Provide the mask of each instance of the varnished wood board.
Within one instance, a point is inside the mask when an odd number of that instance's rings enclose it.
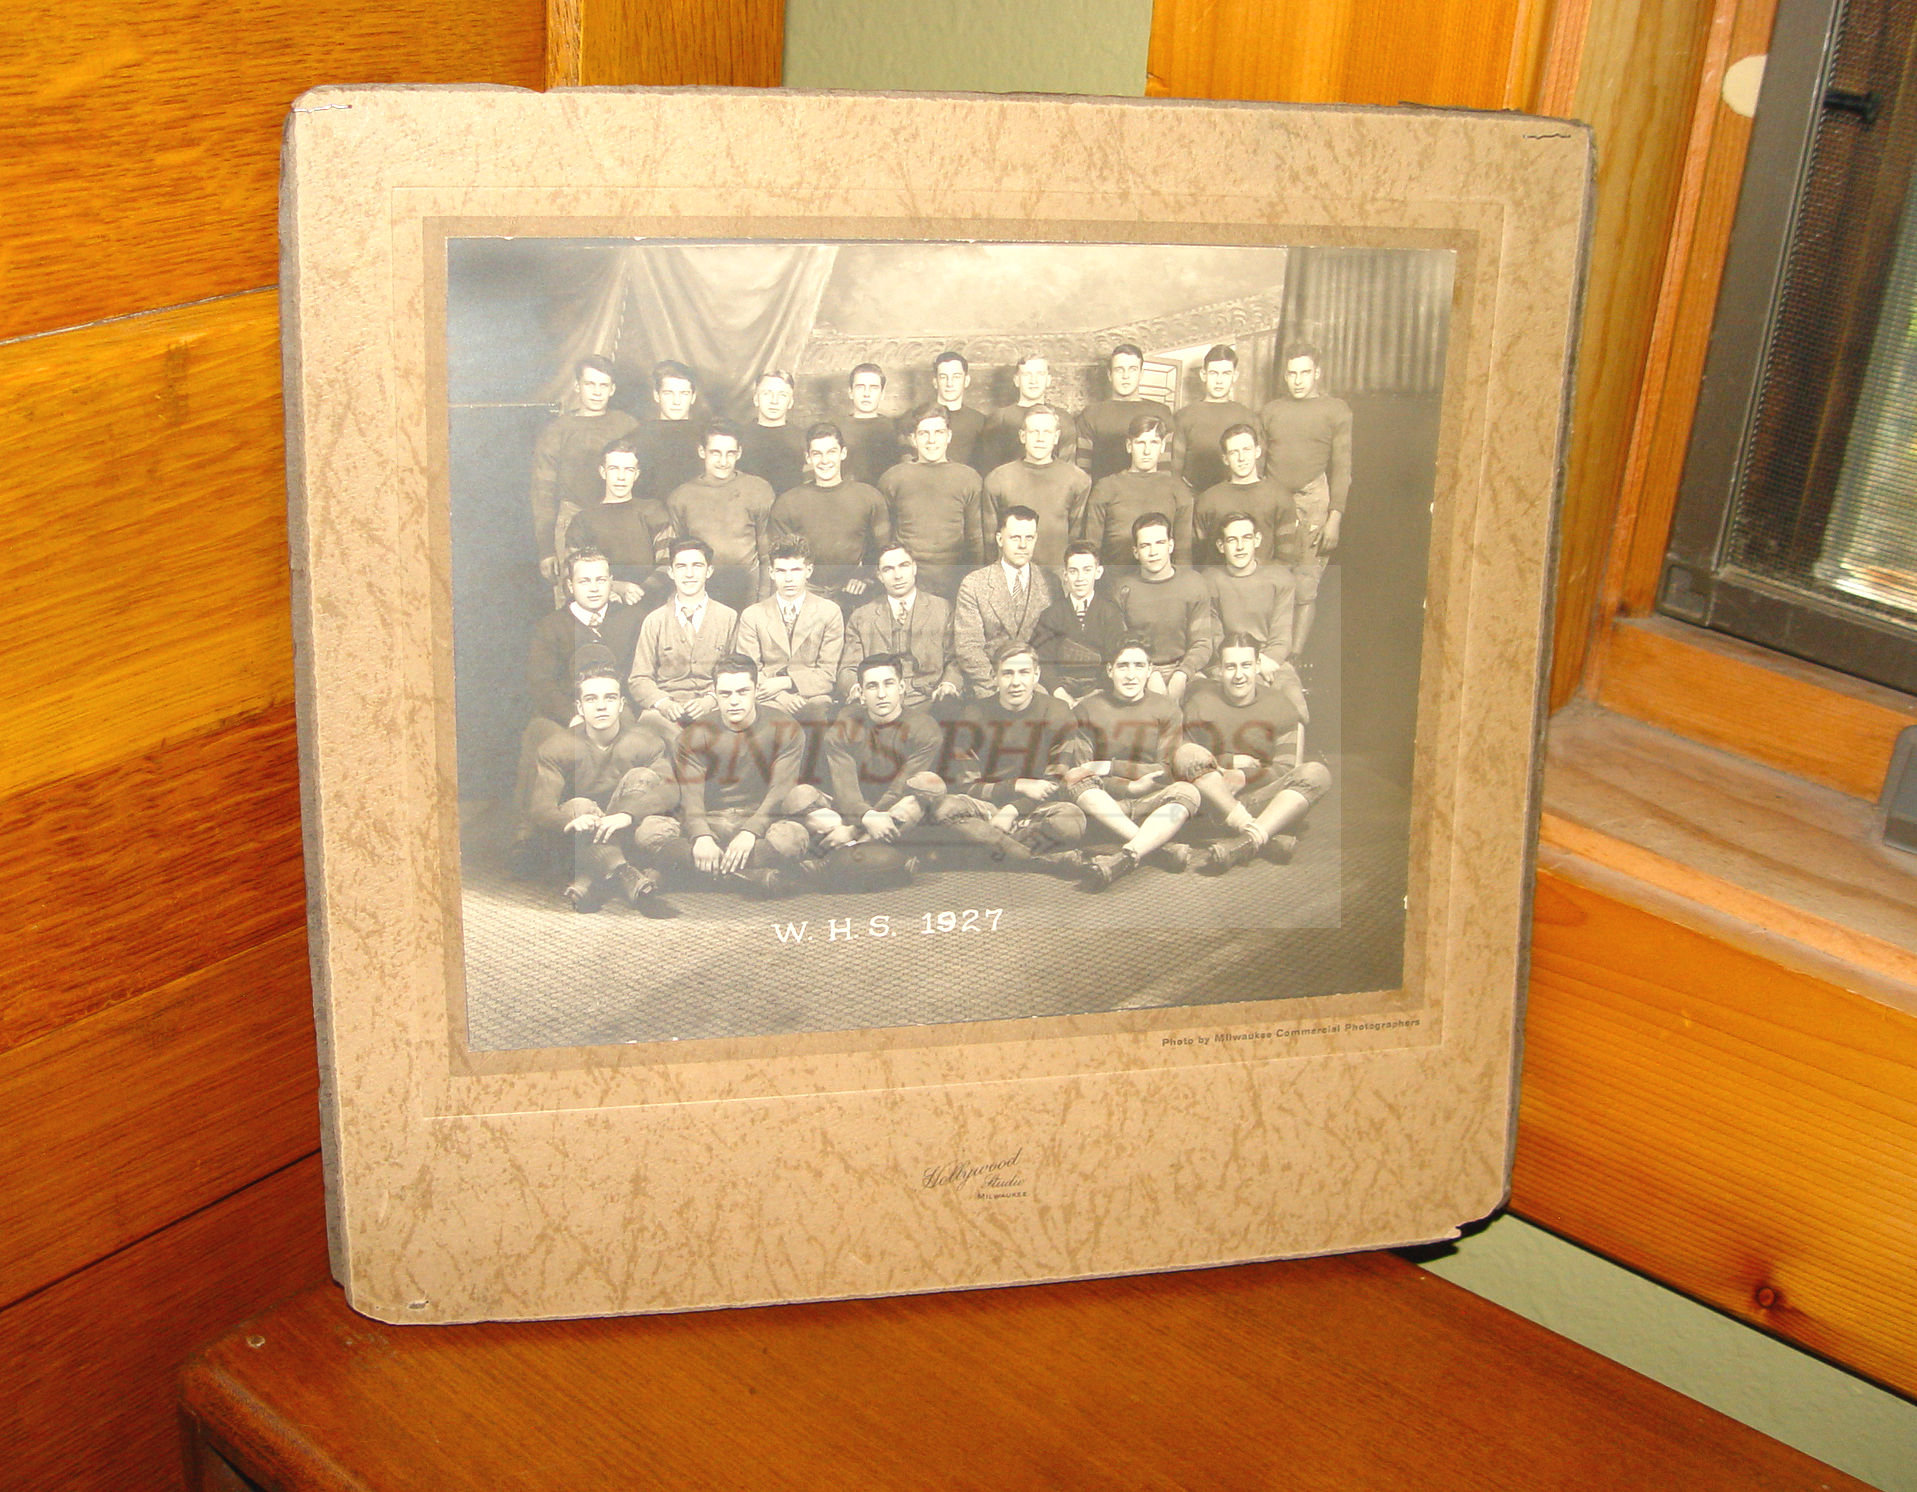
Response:
[[[611,1322],[516,1323],[398,1334],[355,1318],[335,1289],[314,1290],[218,1341],[187,1370],[183,1397],[190,1419],[245,1472],[285,1489],[380,1487],[385,1492],[452,1492],[519,1484],[529,1443],[539,1445],[541,1484],[590,1491],[638,1486],[1316,1487],[1328,1489],[1535,1488],[1838,1489],[1862,1485],[1657,1384],[1386,1254],[1136,1279]]]
[[[1547,7],[1522,0],[1362,3],[1358,0],[1275,0],[1160,0],[1153,6],[1147,87],[1149,96],[1380,104],[1415,103],[1485,109],[1532,107],[1530,86],[1537,67]]]
[[[9,972],[0,992],[0,1052],[173,981],[302,923],[305,915],[293,711],[285,705],[206,735],[94,772],[0,799],[0,834],[18,864],[39,867],[38,873],[0,877],[0,960]]]
[[[1875,801],[1880,793],[1899,731],[1917,721],[1917,699],[1697,628],[1659,618],[1617,622],[1610,630],[1597,703],[1603,706],[1858,798]]]
[[[14,1301],[318,1149],[318,1096],[304,928],[296,928],[0,1056],[0,1191],[6,1224],[0,1230],[0,1302]]]
[[[206,6],[190,0],[94,0],[86,6],[51,8],[30,22],[16,9],[0,50],[0,93],[14,102],[0,122],[0,339],[271,285],[277,278],[276,214],[280,135],[287,106],[305,89],[327,82],[485,82],[537,87],[544,81],[544,0],[476,0],[455,10],[428,0],[400,0],[373,8],[350,0],[260,0],[241,6]],[[100,391],[97,380],[74,391],[77,404]]]
[[[1553,716],[1547,740],[1543,841],[1808,946],[1874,976],[1880,990],[1892,990],[1905,1008],[1917,1014],[1917,858],[1888,850],[1879,841],[1875,811],[1864,802],[1600,709],[1576,705]]]
[[[1709,35],[1711,0],[1634,0],[1591,7],[1581,49],[1571,115],[1593,125],[1598,151],[1597,219],[1582,330],[1561,530],[1550,699],[1554,708],[1570,697],[1580,677],[1611,535],[1647,353],[1652,345],[1672,221],[1679,208],[1694,94]]]
[[[1539,873],[1513,1211],[1906,1394],[1917,1390],[1917,1213],[1917,1017],[1734,946],[1723,928],[1701,932],[1620,898],[1620,885],[1569,856],[1549,855]]]
[[[551,0],[547,0],[547,87],[622,85],[778,86],[782,76],[785,0]]]
[[[7,708],[0,720],[0,796],[99,770],[292,698],[277,302],[263,292],[0,345],[0,441],[12,471],[0,520],[0,625],[7,657]]]
[[[182,1458],[176,1399],[177,1368],[194,1348],[246,1315],[326,1279],[320,1167],[316,1157],[300,1161],[0,1312],[0,1434],[6,1486],[36,1492],[115,1492],[179,1486]]]

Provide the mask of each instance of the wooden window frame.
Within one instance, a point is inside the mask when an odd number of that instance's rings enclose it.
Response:
[[[1900,729],[1917,722],[1917,698],[1696,628],[1655,617],[1655,602],[1702,378],[1752,126],[1722,101],[1723,77],[1731,62],[1767,49],[1777,0],[1718,0],[1713,9],[1649,348],[1635,405],[1595,613],[1559,628],[1560,654],[1550,701],[1555,709],[1578,697],[1861,798],[1877,797]]]

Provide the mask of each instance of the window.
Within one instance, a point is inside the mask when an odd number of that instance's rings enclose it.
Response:
[[[1908,89],[1917,34],[1917,0],[1781,0],[1658,601],[1666,614],[1907,691],[1917,690],[1917,212],[1909,190],[1917,157],[1917,89]]]

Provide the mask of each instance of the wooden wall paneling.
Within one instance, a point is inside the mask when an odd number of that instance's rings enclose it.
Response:
[[[1732,946],[1725,928],[1698,930],[1622,898],[1618,890],[1547,847],[1537,886],[1525,1061],[1512,1207],[1521,1215],[1909,1395],[1917,1388],[1917,1212],[1917,1021],[1872,999]]]
[[[778,86],[782,78],[784,0],[547,0],[546,86],[624,85]]]
[[[296,1163],[0,1312],[0,1482],[19,1492],[118,1492],[181,1485],[181,1464],[176,1392],[178,1367],[191,1351],[231,1324],[327,1277],[322,1185],[317,1156]]]
[[[7,641],[7,707],[0,715],[0,797],[156,749],[292,698],[277,299],[264,291],[0,345],[0,449],[7,451],[9,496],[0,511],[0,633]]]
[[[38,10],[14,5],[0,35],[0,94],[12,100],[0,124],[0,339],[272,284],[277,278],[276,212],[280,137],[287,106],[305,89],[323,83],[486,82],[538,87],[544,74],[544,7],[540,0],[470,0],[455,12],[430,0],[396,0],[373,6],[354,0],[252,0],[244,5],[205,5],[196,0],[87,0],[87,4]]]
[[[1679,202],[1698,77],[1713,24],[1714,0],[1620,0],[1617,4],[1591,6],[1584,17],[1568,113],[1593,125],[1597,148],[1597,208],[1581,334],[1560,540],[1550,700],[1553,709],[1572,697],[1581,676],[1660,294],[1670,231]],[[1567,78],[1561,52],[1571,38],[1560,32],[1559,66],[1546,74],[1561,91]],[[1715,9],[1729,8],[1736,0],[1715,0]]]
[[[0,799],[0,836],[15,872],[0,880],[0,963],[9,973],[0,991],[0,1052],[204,968],[252,945],[304,925],[305,913],[293,710],[283,705],[213,733],[107,768]]]
[[[1862,799],[1875,800],[1881,789],[1899,731],[1917,722],[1917,699],[1685,624],[1654,617],[1616,622],[1605,635],[1605,659],[1597,701],[1602,706]]]
[[[1147,96],[1380,104],[1415,103],[1496,109],[1527,104],[1539,67],[1549,8],[1547,0],[1399,0],[1389,5],[1356,0],[1155,0],[1147,67]]]
[[[296,928],[0,1056],[0,1210],[0,1304],[10,1303],[318,1149],[317,1067],[304,928]]]

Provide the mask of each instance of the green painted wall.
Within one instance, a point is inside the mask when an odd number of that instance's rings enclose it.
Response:
[[[1428,1266],[1434,1272],[1889,1492],[1917,1492],[1917,1407],[1511,1217],[1461,1242],[1455,1253]],[[1143,94],[1151,8],[1145,0],[788,0],[785,83],[798,88]]]
[[[1143,94],[1151,0],[884,0],[788,0],[784,82],[788,87],[887,90],[1026,92],[1137,95]]]

